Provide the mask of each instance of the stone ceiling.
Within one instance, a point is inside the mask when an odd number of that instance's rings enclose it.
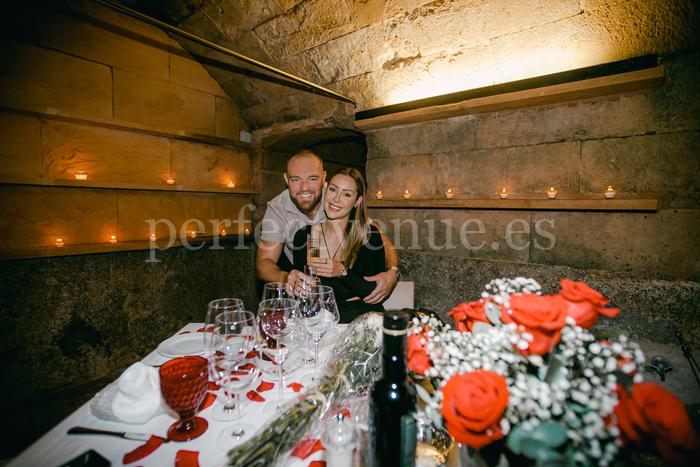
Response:
[[[204,65],[238,105],[253,130],[264,128],[271,134],[304,128],[331,127],[351,129],[356,111],[424,97],[627,58],[648,53],[663,53],[697,46],[697,11],[692,8],[693,0],[285,0],[121,0],[124,3],[232,49],[355,99],[358,107],[260,78],[259,71],[221,54],[183,40],[182,44]]]

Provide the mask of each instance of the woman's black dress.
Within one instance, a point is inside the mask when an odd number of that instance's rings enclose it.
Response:
[[[341,323],[348,323],[361,314],[371,311],[384,312],[382,304],[370,305],[365,303],[362,299],[370,294],[376,288],[376,282],[365,281],[363,276],[371,276],[385,271],[385,257],[383,243],[378,229],[371,224],[369,241],[359,249],[355,263],[352,268],[348,268],[347,275],[341,278],[320,278],[323,285],[327,285],[333,288],[336,299],[338,303]],[[293,256],[294,269],[302,271],[307,263],[307,250],[306,246],[307,238],[311,231],[311,225],[301,229],[295,233]],[[360,297],[360,300],[346,301],[353,297]]]

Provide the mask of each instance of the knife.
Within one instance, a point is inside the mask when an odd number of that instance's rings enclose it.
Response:
[[[143,441],[148,441],[152,435],[142,433],[120,432],[96,429],[78,426],[69,429],[67,434],[85,434],[106,435],[120,437],[125,439]],[[165,442],[171,441],[166,438]]]

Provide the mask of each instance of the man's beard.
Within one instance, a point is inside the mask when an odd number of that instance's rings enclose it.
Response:
[[[298,193],[295,197],[290,197],[293,203],[303,214],[308,214],[315,210],[319,206],[321,198],[321,195],[315,196],[307,201],[300,201],[299,198],[302,193]]]

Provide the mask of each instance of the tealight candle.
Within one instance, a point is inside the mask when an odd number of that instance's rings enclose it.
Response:
[[[409,190],[405,190],[403,196],[403,198],[407,200],[411,198],[411,192],[410,194]]]
[[[86,171],[76,171],[74,175],[76,180],[87,180],[88,175]]]
[[[235,188],[235,183],[232,181],[228,181],[227,186],[227,187],[231,189]]]
[[[502,189],[499,193],[499,198],[502,199],[507,199],[509,195],[506,189],[507,188],[502,188]]]
[[[118,240],[116,235],[111,235],[109,239],[109,242],[112,244],[116,244]]]
[[[174,185],[176,182],[175,178],[171,176],[168,176],[166,179],[166,183],[169,185]]]
[[[546,191],[548,199],[554,199],[557,197],[558,191],[553,187],[551,187]]]
[[[157,238],[155,234],[151,234],[150,236],[150,240],[153,242],[155,242]]]
[[[64,241],[62,237],[58,237],[57,239],[56,237],[55,243],[54,243],[56,247],[60,247],[59,248],[64,246]]]
[[[227,231],[226,229],[222,229],[221,232],[221,236],[224,237],[227,235]]]
[[[381,190],[380,190],[378,191],[377,191],[376,195],[376,199],[380,200],[383,199],[383,195],[384,196]]]
[[[197,231],[192,230],[192,231],[189,232],[189,237],[193,239],[197,237]]]
[[[616,194],[616,190],[612,187],[614,186],[607,186],[609,187],[605,190],[604,195],[606,199],[614,199]]]
[[[250,232],[250,228],[246,227],[244,230],[244,234],[247,235],[249,235],[251,231]]]
[[[445,194],[447,199],[452,199],[454,195],[454,193],[452,189],[450,187],[446,192]]]

